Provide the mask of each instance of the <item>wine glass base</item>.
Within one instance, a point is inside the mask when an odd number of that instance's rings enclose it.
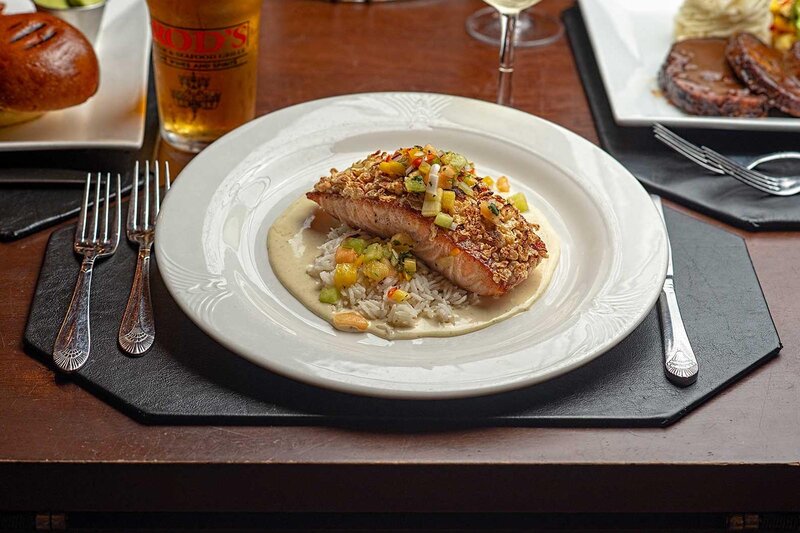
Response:
[[[552,16],[534,9],[529,9],[520,13],[519,20],[516,26],[515,37],[515,47],[535,47],[550,44],[560,38],[563,34],[564,28],[558,19]],[[466,28],[469,35],[478,40],[491,45],[500,46],[501,30],[500,17],[496,9],[492,7],[486,7],[477,11],[466,20]]]

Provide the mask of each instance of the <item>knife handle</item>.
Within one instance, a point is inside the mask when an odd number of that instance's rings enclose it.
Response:
[[[665,374],[670,381],[680,386],[688,386],[696,381],[699,367],[683,324],[674,288],[674,281],[670,278],[666,278],[661,295],[659,299],[659,304],[664,344],[664,368]]]

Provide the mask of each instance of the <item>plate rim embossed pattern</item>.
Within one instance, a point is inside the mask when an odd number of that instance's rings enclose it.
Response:
[[[602,354],[627,336],[653,308],[666,271],[666,239],[663,224],[644,189],[623,166],[590,142],[557,125],[524,112],[473,99],[429,93],[386,92],[339,96],[303,103],[265,115],[228,134],[196,157],[182,172],[164,202],[157,225],[156,256],[164,283],[183,311],[206,333],[230,350],[267,369],[301,381],[344,392],[390,398],[417,399],[445,399],[489,394],[531,385],[558,376]],[[348,142],[360,146],[388,138],[381,147],[411,135],[442,135],[507,149],[521,164],[553,169],[542,186],[553,202],[581,223],[574,242],[567,239],[562,256],[564,273],[576,272],[577,264],[586,276],[598,277],[571,294],[566,273],[553,286],[553,317],[564,309],[571,313],[552,332],[527,333],[526,315],[547,317],[549,302],[538,303],[528,312],[479,332],[454,338],[390,342],[366,335],[337,332],[288,296],[264,261],[266,254],[265,228],[274,212],[312,185],[313,180],[294,186],[294,180],[307,180],[308,173],[331,167],[339,153],[349,153]],[[574,245],[596,231],[608,248],[593,265],[589,252]],[[584,198],[597,213],[597,221],[580,211]],[[484,349],[493,337],[498,350]]]

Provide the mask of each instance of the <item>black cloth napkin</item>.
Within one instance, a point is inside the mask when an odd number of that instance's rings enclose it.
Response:
[[[439,401],[403,401],[368,398],[339,393],[300,383],[259,368],[215,343],[188,319],[170,296],[154,265],[152,289],[158,339],[151,351],[138,359],[125,356],[117,346],[116,337],[134,271],[136,251],[124,242],[113,257],[96,265],[92,291],[92,353],[86,365],[70,378],[136,419],[150,423],[367,425],[390,429],[463,425],[654,426],[668,425],[778,353],[780,343],[742,238],[666,208],[665,214],[674,250],[676,287],[687,331],[699,358],[700,372],[697,383],[681,390],[663,377],[661,328],[655,310],[620,344],[588,364],[558,378],[521,390],[479,398]],[[80,263],[71,251],[72,228],[63,228],[51,236],[25,333],[26,351],[50,365],[52,347],[71,294]]]
[[[768,195],[743,184],[728,176],[716,176],[687,160],[655,139],[649,127],[623,127],[616,125],[580,9],[576,7],[564,11],[563,18],[577,66],[593,116],[602,147],[623,164],[652,192],[728,223],[751,231],[768,230],[800,230],[800,197],[779,197]],[[740,160],[749,160],[770,152],[800,150],[800,132],[780,132],[680,129],[675,129],[676,133],[699,145],[706,145],[724,154]],[[795,175],[800,176],[800,165],[795,161]]]
[[[144,141],[140,149],[126,150],[92,149],[43,151],[0,152],[0,169],[20,169],[20,174],[33,176],[38,174],[34,169],[66,170],[69,175],[84,176],[86,172],[121,173],[124,191],[129,190],[135,162],[152,158],[158,137],[159,125],[153,73],[150,71]],[[82,186],[50,185],[4,185],[0,180],[0,241],[8,241],[21,238],[74,216],[79,212],[83,191]]]

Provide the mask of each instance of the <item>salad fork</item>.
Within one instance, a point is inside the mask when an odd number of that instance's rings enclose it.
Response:
[[[137,264],[131,289],[118,334],[118,342],[123,351],[132,356],[142,356],[153,344],[155,337],[155,330],[150,291],[150,257],[154,236],[156,219],[160,209],[160,165],[158,161],[154,161],[153,183],[151,187],[150,161],[145,161],[143,207],[139,209],[139,161],[135,165],[133,188],[129,205],[126,230],[128,240],[138,245]],[[171,188],[169,163],[165,161],[165,194]]]
[[[102,174],[98,172],[94,190],[93,208],[90,216],[89,206],[92,183],[92,174],[88,173],[86,180],[83,201],[75,234],[73,246],[75,253],[83,256],[81,267],[67,312],[57,336],[53,351],[53,361],[60,370],[69,373],[76,371],[84,365],[88,359],[91,346],[90,323],[90,298],[93,269],[96,260],[112,255],[117,249],[119,239],[121,214],[118,200],[113,213],[113,219],[109,222],[111,177],[109,172],[105,179],[105,190],[102,196],[103,180]],[[121,185],[121,178],[118,173],[116,180],[116,198],[120,199]]]
[[[673,131],[668,129],[657,122],[653,127],[653,133],[657,139],[691,161],[716,174],[727,174],[718,164],[710,160],[702,148],[688,141]],[[752,170],[765,163],[787,159],[800,159],[800,152],[775,152],[754,159],[745,165],[740,164],[731,160],[730,163],[744,170]],[[769,176],[759,174],[777,183],[792,181],[797,181],[798,178],[791,177]]]
[[[789,177],[777,178],[765,175],[754,170],[742,167],[730,159],[725,157],[711,149],[703,146],[702,149],[704,155],[711,163],[716,165],[727,174],[748,185],[765,193],[777,196],[790,196],[800,193],[800,178]]]

